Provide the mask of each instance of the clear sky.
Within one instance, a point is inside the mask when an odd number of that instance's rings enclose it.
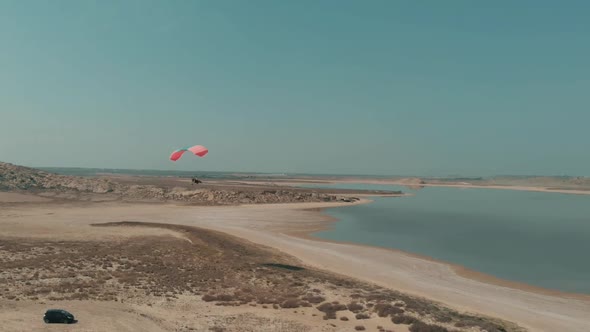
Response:
[[[590,1],[346,1],[342,0],[194,1],[42,1],[4,0],[0,2],[0,160],[30,166],[59,166],[236,171],[441,175],[542,174],[590,175]],[[204,144],[212,152],[204,159],[186,156],[177,164],[167,160],[172,149],[193,144]]]

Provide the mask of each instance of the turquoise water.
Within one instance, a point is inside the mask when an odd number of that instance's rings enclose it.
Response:
[[[417,191],[403,190],[407,192],[413,192],[416,196],[396,198],[375,198],[375,202],[371,204],[329,209],[327,213],[339,219],[333,229],[314,234],[322,238],[393,248],[429,256],[441,260],[454,263],[498,277],[555,290],[590,294],[590,196],[486,189],[467,189],[428,187]],[[355,185],[335,186],[340,188],[400,190],[395,186]]]

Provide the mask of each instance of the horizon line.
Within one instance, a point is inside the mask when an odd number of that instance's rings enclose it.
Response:
[[[211,173],[250,174],[273,175],[300,175],[323,176],[363,176],[386,177],[412,177],[435,178],[441,178],[445,179],[454,178],[462,178],[475,180],[498,177],[529,177],[570,178],[577,178],[579,177],[586,178],[589,176],[581,175],[569,175],[565,174],[559,175],[521,174],[506,174],[482,175],[462,175],[458,174],[438,175],[395,174],[377,174],[355,173],[324,173],[320,172],[316,173],[312,172],[275,172],[253,171],[224,171],[202,170],[197,171],[189,170],[152,169],[130,168],[95,167],[60,166],[31,166],[32,168],[43,169],[69,169],[92,170],[108,170],[131,171],[175,172],[192,172],[196,173],[200,172]]]

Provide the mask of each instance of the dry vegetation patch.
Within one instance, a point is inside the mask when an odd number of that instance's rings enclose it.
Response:
[[[134,222],[122,222],[94,225],[98,227],[157,227],[179,232],[183,237],[163,236],[143,236],[111,241],[53,241],[17,238],[0,238],[0,298],[11,300],[87,300],[141,302],[156,300],[175,301],[181,296],[193,296],[198,300],[221,306],[254,306],[278,310],[315,307],[316,312],[321,312],[325,320],[340,319],[343,323],[349,319],[338,314],[346,311],[354,315],[352,322],[377,317],[390,317],[392,328],[396,324],[409,324],[412,331],[445,331],[460,330],[498,332],[521,330],[512,324],[492,319],[459,313],[431,301],[320,271],[302,267],[291,257],[222,233],[188,226]],[[214,328],[224,329],[223,323]]]

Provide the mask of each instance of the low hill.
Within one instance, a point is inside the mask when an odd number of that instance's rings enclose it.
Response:
[[[60,175],[46,172],[31,168],[0,162],[0,190],[8,191],[21,190],[73,190],[94,193],[104,193],[120,191],[124,188],[116,183],[107,179],[90,178]]]
[[[97,199],[101,200],[152,201],[177,201],[203,205],[221,205],[244,204],[307,202],[335,201],[342,198],[325,193],[320,193],[309,190],[293,190],[261,188],[254,190],[243,191],[230,188],[206,188],[166,187],[150,185],[123,183],[106,177],[85,177],[61,175],[21,166],[0,162],[0,191],[25,192],[50,197],[70,199],[92,200]]]

